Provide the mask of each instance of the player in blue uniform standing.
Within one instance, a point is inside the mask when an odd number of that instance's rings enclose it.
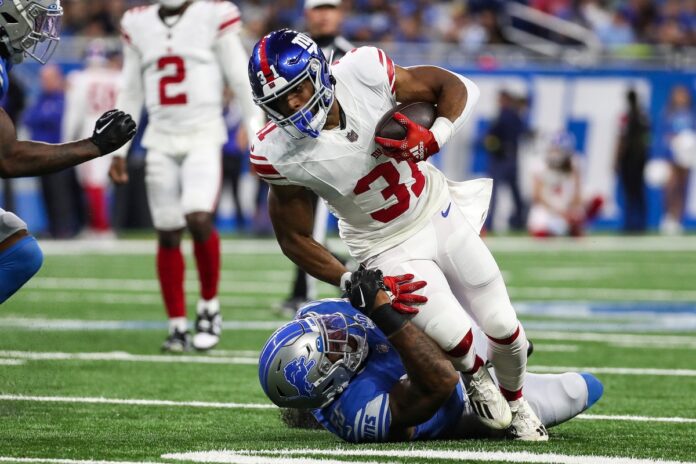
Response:
[[[393,310],[379,271],[361,270],[352,275],[348,291],[351,303],[343,299],[320,300],[301,308],[297,319],[283,326],[272,335],[261,352],[259,364],[260,383],[267,395],[277,406],[310,410],[316,420],[327,430],[349,442],[376,442],[448,438],[499,437],[504,433],[483,426],[468,401],[459,375],[438,345],[400,313]],[[567,421],[593,405],[602,395],[603,385],[590,374],[567,373],[558,375],[528,374],[525,379],[525,389],[528,401],[544,425],[548,427]],[[478,342],[485,343],[485,335],[479,331]]]
[[[96,124],[92,138],[64,144],[48,144],[29,141],[18,141],[14,125],[4,110],[0,109],[0,178],[41,175],[61,170],[109,153],[120,147],[133,137],[136,131],[136,125],[130,116],[120,111],[112,110],[104,114]],[[62,9],[59,0],[15,0],[0,2],[0,99],[8,92],[8,72],[12,65],[21,63],[27,55],[43,64],[50,58],[59,40],[58,34]],[[0,208],[0,304],[13,294],[39,270],[43,260],[42,253],[36,241],[28,232],[26,223],[14,214]]]

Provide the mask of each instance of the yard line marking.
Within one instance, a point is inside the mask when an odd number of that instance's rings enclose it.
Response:
[[[25,330],[86,331],[111,330],[162,330],[167,328],[167,321],[121,321],[99,320],[48,319],[38,318],[10,318],[0,318],[0,327],[20,328]],[[232,320],[223,322],[223,328],[230,330],[247,330],[251,331],[262,330],[274,330],[288,321],[257,321],[249,320],[245,321]]]
[[[696,238],[688,236],[671,237],[667,240],[663,237],[608,237],[591,236],[580,239],[569,239],[557,238],[553,240],[537,240],[526,237],[486,237],[485,242],[493,252],[519,253],[540,252],[544,253],[602,251],[616,252],[635,251],[696,251]],[[44,254],[53,255],[96,254],[107,255],[154,255],[156,251],[155,238],[144,240],[40,240]],[[244,239],[222,240],[221,244],[223,253],[242,254],[282,255],[276,240],[270,239]],[[346,247],[338,237],[328,239],[329,249],[345,251]],[[186,254],[191,254],[191,240],[185,239],[183,248]]]
[[[525,452],[449,450],[433,449],[414,449],[398,450],[341,448],[343,449],[292,449],[270,450],[227,450],[203,452],[174,453],[161,455],[165,459],[185,460],[197,462],[237,464],[281,464],[285,462],[296,462],[276,458],[270,461],[269,456],[278,456],[287,458],[289,456],[302,456],[305,460],[307,456],[372,457],[401,458],[405,459],[416,458],[430,460],[477,461],[486,462],[497,461],[523,463],[590,464],[601,462],[605,464],[694,464],[694,462],[657,460],[653,459],[589,455],[568,455],[553,453],[541,453]],[[254,460],[245,459],[251,457],[259,457]],[[352,462],[347,460],[342,462],[347,463]]]
[[[63,403],[94,404],[108,404],[154,406],[210,408],[233,409],[277,409],[276,405],[269,403],[233,403],[194,401],[182,401],[139,399],[116,399],[100,397],[72,397],[50,396],[37,396],[0,394],[0,401],[52,402]],[[587,420],[596,420],[630,422],[663,422],[686,423],[696,423],[696,418],[635,416],[627,415],[602,415],[582,414],[576,417]]]
[[[0,365],[14,366],[21,365],[25,364],[25,361],[20,359],[0,359]]]
[[[61,403],[96,404],[105,404],[128,405],[179,407],[210,408],[231,409],[277,409],[277,406],[267,403],[233,403],[193,401],[181,401],[138,399],[117,399],[98,397],[71,397],[49,396],[31,396],[4,394],[0,394],[0,401],[52,402]]]
[[[617,333],[600,333],[571,331],[538,331],[530,330],[526,331],[529,338],[541,340],[558,340],[577,341],[611,343],[633,343],[655,345],[666,346],[676,348],[688,348],[692,347],[696,348],[696,337],[691,336],[669,335],[649,335]]]
[[[141,355],[118,351],[112,352],[93,352],[89,353],[77,352],[42,352],[0,350],[0,357],[12,359],[42,361],[68,361],[72,360],[85,361],[147,362],[165,363],[218,364],[257,365],[258,359],[256,355],[247,357],[241,356],[175,355]],[[530,365],[527,369],[531,372],[550,373],[577,372],[590,372],[600,374],[629,375],[646,375],[688,377],[696,376],[696,370],[686,369],[629,368],[625,367],[591,367]],[[561,345],[558,347],[565,347],[569,345]],[[540,347],[545,347],[542,343]]]
[[[656,422],[679,423],[696,423],[696,418],[668,417],[654,417],[640,416],[620,415],[616,416],[606,415],[581,414],[575,417],[579,419],[592,420],[623,421],[642,422]]]
[[[48,291],[32,289],[28,289],[22,292],[21,297],[24,301],[37,302],[82,303],[100,304],[157,305],[162,306],[162,299],[159,293],[143,294],[113,292],[109,293],[102,292],[98,293],[71,291]],[[277,301],[278,297],[253,297],[220,295],[218,298],[223,306],[246,307],[259,308],[266,309],[271,307],[273,302]]]
[[[163,464],[158,462],[148,461],[115,461],[93,460],[55,459],[57,458],[31,458],[9,457],[0,457],[0,462],[36,463],[68,464]]]
[[[676,376],[679,377],[691,377],[696,376],[696,370],[686,369],[667,369],[645,368],[602,367],[579,367],[557,366],[528,366],[529,372],[552,373],[577,372],[589,372],[599,374],[632,375]]]
[[[603,288],[543,287],[527,286],[523,287],[507,286],[508,292],[512,298],[545,298],[572,299],[587,302],[594,300],[625,300],[648,301],[679,301],[688,302],[696,300],[696,291],[690,290],[646,289],[614,288]]]
[[[138,362],[177,363],[214,364],[257,365],[258,361],[258,357],[231,357],[179,355],[137,355],[124,352],[105,352],[83,353],[49,352],[7,351],[0,351],[0,357],[23,360],[62,360],[101,361]]]
[[[575,352],[579,351],[579,345],[561,344],[554,344],[534,343],[534,351],[545,352]]]

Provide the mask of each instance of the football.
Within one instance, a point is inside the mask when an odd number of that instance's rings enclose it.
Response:
[[[426,102],[414,102],[410,103],[403,103],[398,105],[383,115],[376,126],[375,135],[381,137],[397,140],[403,139],[406,135],[406,131],[404,127],[392,118],[394,113],[399,112],[403,114],[415,122],[429,129],[436,119],[436,109],[433,104]]]

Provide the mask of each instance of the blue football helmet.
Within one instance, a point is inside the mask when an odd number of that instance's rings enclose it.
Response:
[[[310,313],[308,317],[291,321],[275,331],[262,349],[259,360],[259,378],[262,388],[271,401],[281,407],[308,409],[321,408],[331,403],[345,388],[361,366],[368,353],[368,348],[365,328],[355,319],[340,313],[325,315]]]
[[[305,34],[289,29],[281,29],[265,36],[255,45],[250,58],[248,72],[255,103],[262,108],[277,125],[295,139],[301,139],[307,136],[316,138],[323,127],[334,99],[334,86],[329,63],[316,43]],[[307,78],[314,85],[314,95],[300,110],[288,116],[281,114],[277,108],[277,102]]]

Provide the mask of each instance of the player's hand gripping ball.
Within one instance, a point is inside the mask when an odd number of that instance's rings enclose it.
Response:
[[[440,148],[432,132],[429,130],[436,118],[436,111],[434,105],[426,102],[417,102],[399,105],[384,115],[377,124],[374,141],[383,147],[386,155],[401,161],[405,160],[414,162],[423,161],[439,151]]]

